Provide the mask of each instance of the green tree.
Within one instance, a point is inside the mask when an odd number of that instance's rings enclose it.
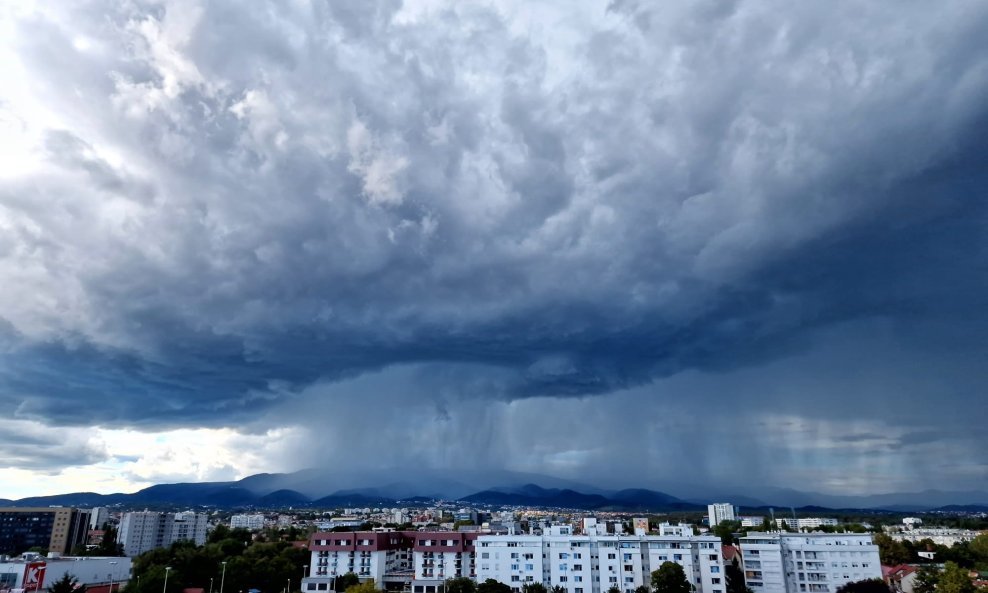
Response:
[[[376,585],[373,579],[351,586],[345,590],[345,593],[378,593]]]
[[[85,593],[87,589],[85,585],[80,585],[77,580],[73,575],[66,573],[62,577],[51,584],[48,588],[48,593]]]
[[[477,585],[477,593],[511,593],[511,587],[494,579],[488,579]]]
[[[934,593],[940,575],[938,569],[934,566],[926,565],[919,568],[913,583],[913,589],[914,593]]]
[[[873,535],[873,541],[878,546],[881,563],[887,566],[893,566],[910,562],[913,558],[913,552],[902,542],[894,540],[888,535],[883,533]]]
[[[634,593],[651,593],[651,588],[647,585],[642,585],[634,589]]]
[[[651,573],[651,584],[655,593],[692,593],[692,585],[688,580],[683,569],[679,564],[666,561],[657,570]]]
[[[522,586],[522,593],[548,593],[547,589],[542,583],[536,582],[527,583]]]
[[[969,549],[974,558],[979,565],[979,568],[988,565],[988,533],[982,533],[972,540],[969,544]]]
[[[118,531],[115,527],[105,524],[103,537],[99,545],[88,555],[103,556],[124,556],[123,545],[117,542]]]
[[[568,593],[565,587],[564,587],[560,585],[557,585],[550,587],[549,592],[552,593]]]
[[[455,578],[446,579],[443,593],[476,593],[476,584],[474,580],[467,577],[455,577]]]
[[[747,587],[743,572],[736,562],[730,562],[725,566],[726,589],[726,593],[752,593],[751,589]]]
[[[360,583],[360,579],[355,573],[349,572],[335,578],[335,589],[338,593],[342,593],[349,590],[349,588],[354,586]]]
[[[734,542],[734,533],[740,531],[742,526],[739,521],[727,521],[723,521],[714,528],[714,534],[721,538],[722,545],[732,545]]]
[[[837,593],[889,593],[889,586],[881,579],[869,579],[860,581],[848,582],[837,589]]]
[[[620,588],[616,585],[611,585],[607,591],[607,593],[622,593]]]
[[[937,593],[975,593],[976,589],[966,570],[962,568],[953,562],[946,562],[943,571],[940,575],[936,588]]]

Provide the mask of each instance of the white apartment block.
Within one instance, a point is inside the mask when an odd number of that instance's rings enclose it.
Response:
[[[740,516],[736,519],[740,521],[742,527],[758,527],[763,525],[765,517],[761,516]]]
[[[122,516],[118,533],[117,542],[123,545],[125,554],[132,557],[156,548],[166,547],[178,541],[193,541],[197,546],[205,543],[208,516],[204,514],[188,513],[176,514],[144,511],[126,513]]]
[[[939,545],[951,547],[959,543],[971,541],[978,536],[980,532],[969,530],[960,529],[934,528],[914,528],[905,532],[895,532],[888,534],[892,539],[898,541],[907,541],[918,542],[925,539],[928,539]]]
[[[882,578],[881,566],[877,546],[873,542],[870,534],[825,534],[821,533],[795,534],[767,533],[740,538],[745,578],[748,586],[756,593],[835,593],[838,588],[846,583],[867,579]]]
[[[190,541],[194,543],[198,546],[204,545],[206,541],[208,526],[208,517],[205,513],[183,512],[181,513],[176,513],[172,522],[171,535],[170,540],[167,545],[181,541]]]
[[[708,505],[708,510],[709,526],[714,527],[725,521],[734,521],[736,516],[734,506],[729,503],[713,503]]]
[[[650,581],[650,574],[665,562],[674,562],[682,566],[687,577],[699,593],[723,593],[725,589],[723,562],[719,538],[712,536],[666,536],[607,534],[604,530],[585,523],[583,535],[574,535],[570,526],[552,525],[541,535],[481,535],[476,542],[478,583],[490,578],[507,584],[517,591],[526,583],[539,582],[548,587],[561,586],[569,593],[602,593],[615,586],[627,593]]]
[[[89,529],[94,530],[100,530],[109,520],[109,510],[105,507],[94,507],[90,512],[90,518]]]
[[[783,517],[776,520],[778,524],[781,528],[783,524],[798,529],[814,529],[823,526],[835,526],[839,525],[839,521],[835,518],[798,518],[794,520],[790,518]],[[796,525],[792,525],[795,520]]]
[[[230,528],[242,528],[254,531],[263,529],[265,524],[265,516],[262,514],[237,514],[230,517]]]

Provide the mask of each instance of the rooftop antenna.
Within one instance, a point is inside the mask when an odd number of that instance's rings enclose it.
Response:
[[[791,527],[797,532],[799,532],[799,528],[798,521],[796,518],[796,514],[794,508],[795,507],[790,507],[791,509],[793,522]]]
[[[770,528],[775,527],[777,528],[776,521],[774,514],[774,508],[770,507],[769,512],[770,510],[771,520]]]

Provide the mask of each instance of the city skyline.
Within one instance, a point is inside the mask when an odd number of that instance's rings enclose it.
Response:
[[[484,468],[551,475],[604,487],[747,483],[839,494],[981,489],[988,487],[988,315],[988,75],[988,5],[974,0],[951,0],[937,5],[853,2],[795,6],[774,0],[646,3],[629,0],[529,3],[511,0],[464,4],[439,0],[359,0],[335,2],[95,1],[67,6],[46,2],[0,4],[0,296],[0,403],[7,412],[0,438],[0,499],[78,491],[129,492],[155,483],[223,480],[316,467],[337,471]]]

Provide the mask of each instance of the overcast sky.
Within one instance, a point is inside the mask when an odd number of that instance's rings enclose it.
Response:
[[[129,491],[160,481],[227,479],[306,467],[493,467],[550,474],[602,486],[659,486],[668,482],[763,484],[845,493],[984,488],[988,480],[988,8],[984,0],[787,2],[782,0],[585,0],[460,2],[437,0],[151,0],[60,2],[0,1],[0,410],[0,498],[76,490]]]

